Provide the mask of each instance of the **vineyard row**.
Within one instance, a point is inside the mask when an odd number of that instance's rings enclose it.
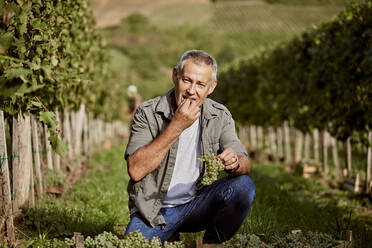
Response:
[[[102,149],[105,143],[110,142],[118,137],[126,137],[128,134],[128,127],[119,122],[106,123],[98,119],[90,118],[85,110],[85,106],[82,104],[78,112],[70,112],[66,110],[62,112],[55,112],[59,123],[57,127],[62,139],[67,146],[68,150],[61,156],[51,149],[48,127],[40,122],[32,115],[24,115],[20,113],[16,116],[9,119],[4,119],[4,113],[0,110],[0,159],[1,163],[0,174],[0,216],[5,216],[0,219],[0,239],[6,240],[10,243],[14,242],[14,231],[13,218],[19,215],[21,206],[32,206],[43,198],[43,193],[56,191],[43,178],[49,173],[55,174],[62,171],[72,176],[76,171],[81,170],[82,163],[81,162],[83,158],[87,159],[95,152]]]
[[[326,131],[319,132],[316,128],[312,133],[304,133],[297,129],[288,127],[288,123],[284,122],[282,126],[276,128],[272,127],[264,128],[260,126],[251,125],[239,128],[239,135],[243,142],[247,144],[251,155],[260,161],[269,155],[273,161],[284,160],[287,164],[287,169],[301,172],[304,177],[309,177],[316,173],[320,173],[325,177],[331,176],[339,183],[343,183],[343,187],[356,193],[371,193],[372,187],[371,173],[372,163],[372,146],[364,147],[359,143],[358,151],[366,155],[366,168],[364,178],[361,178],[361,172],[352,167],[352,144],[349,138],[344,143],[339,142]],[[328,148],[332,147],[332,161],[335,169],[333,175],[329,175]],[[339,148],[341,144],[345,149],[345,165],[342,171],[339,157]],[[369,132],[368,138],[370,143],[372,143],[372,132]]]

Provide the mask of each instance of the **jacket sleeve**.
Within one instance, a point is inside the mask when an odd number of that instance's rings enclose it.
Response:
[[[136,111],[134,115],[130,130],[130,135],[128,143],[126,148],[125,155],[125,159],[126,159],[131,155],[138,149],[152,142],[153,138],[150,129],[149,123],[145,113],[142,106],[139,106]]]
[[[248,157],[248,154],[246,150],[242,144],[237,136],[236,132],[235,123],[230,113],[228,111],[224,113],[224,117],[223,120],[224,122],[220,138],[220,145],[223,150],[227,148],[231,148],[236,152],[239,154],[244,154]]]

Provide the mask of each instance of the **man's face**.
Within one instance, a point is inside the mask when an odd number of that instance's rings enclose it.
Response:
[[[175,85],[175,93],[177,106],[179,106],[181,102],[188,98],[196,102],[200,106],[206,97],[213,92],[214,88],[216,87],[217,81],[212,82],[212,66],[201,63],[199,64],[192,61],[192,59],[187,59],[184,64],[183,71],[181,75],[177,75],[177,71],[174,67],[173,71],[172,78]]]

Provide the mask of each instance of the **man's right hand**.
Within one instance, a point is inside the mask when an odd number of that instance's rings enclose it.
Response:
[[[197,103],[196,100],[193,100],[189,98],[188,98],[181,102],[181,103],[178,107],[172,120],[174,126],[177,130],[181,132],[192,125],[200,116],[200,108]]]
[[[159,166],[161,162],[173,144],[185,129],[192,125],[200,116],[200,109],[196,101],[188,98],[183,101],[178,107],[172,120],[167,128],[151,143],[140,148],[133,154],[128,157],[128,171],[132,180],[137,181],[141,180],[145,176]]]

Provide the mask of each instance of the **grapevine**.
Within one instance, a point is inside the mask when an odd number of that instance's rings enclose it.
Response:
[[[213,153],[209,153],[199,158],[200,163],[201,162],[205,162],[206,164],[206,171],[204,176],[201,181],[203,185],[209,185],[213,183],[213,182],[217,180],[219,172],[224,170],[224,165],[220,159],[214,154]]]
[[[57,153],[61,154],[67,149],[58,137],[57,121],[55,111],[64,109],[77,110],[81,104],[85,103],[87,110],[102,119],[111,120],[122,110],[118,103],[122,102],[123,97],[122,84],[113,81],[111,86],[107,87],[113,72],[111,58],[106,43],[96,28],[94,19],[87,0],[67,0],[63,1],[45,0],[20,1],[0,0],[0,13],[5,13],[0,24],[0,110],[4,111],[7,116],[13,116],[20,112],[34,114],[42,122],[47,125],[51,135],[49,139],[53,148]]]

